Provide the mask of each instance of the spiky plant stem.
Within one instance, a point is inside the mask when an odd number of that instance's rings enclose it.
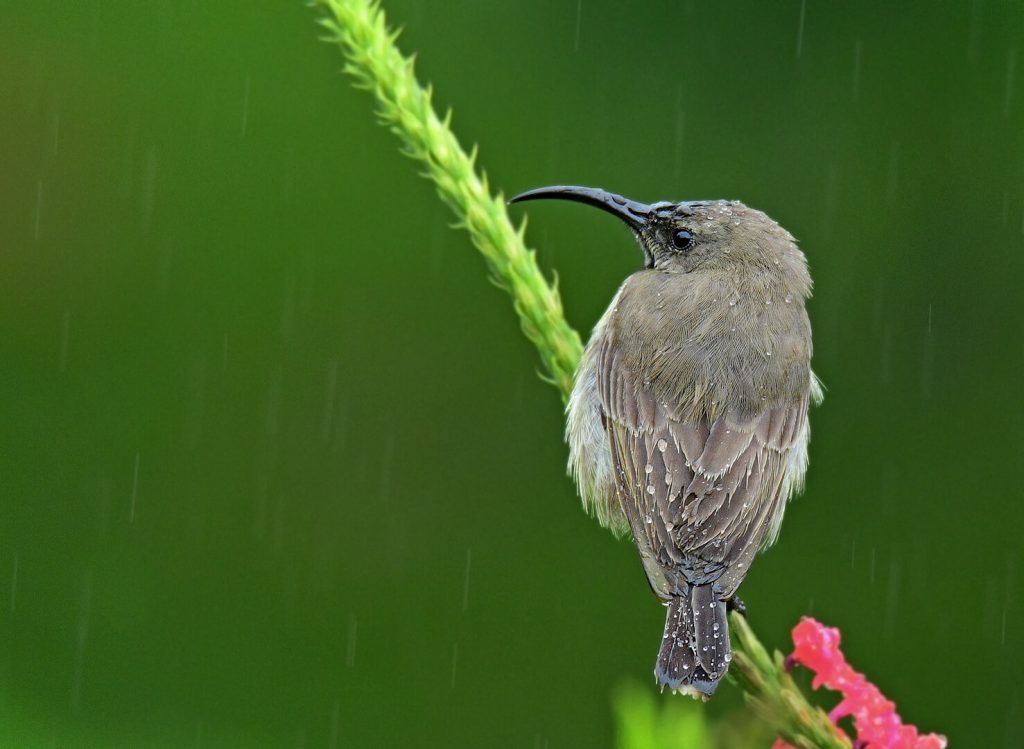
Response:
[[[502,193],[491,194],[485,173],[475,170],[476,149],[467,154],[451,129],[451,112],[440,118],[432,106],[432,88],[421,86],[415,78],[413,58],[404,57],[395,44],[398,34],[389,30],[379,3],[368,0],[319,0],[314,3],[328,11],[320,23],[327,31],[327,40],[340,46],[346,58],[345,71],[353,77],[357,87],[371,91],[376,100],[378,118],[401,140],[404,153],[426,166],[425,176],[434,182],[441,198],[455,212],[458,227],[465,228],[487,262],[495,282],[510,294],[524,334],[537,347],[548,375],[565,398],[570,393],[574,370],[583,350],[579,335],[565,320],[556,286],[546,281],[537,264],[536,253],[524,244],[525,222],[515,229],[507,213]]]
[[[743,689],[747,703],[791,745],[800,749],[850,749],[851,745],[848,739],[840,734],[825,711],[810,704],[788,672],[782,654],[777,651],[770,655],[757,638],[744,616],[734,612],[730,616],[730,630],[735,650],[728,676]]]

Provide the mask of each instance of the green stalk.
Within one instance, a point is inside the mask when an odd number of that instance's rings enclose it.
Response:
[[[426,166],[425,176],[433,181],[441,198],[454,211],[458,227],[466,229],[478,250],[483,254],[495,282],[510,294],[524,334],[536,347],[552,382],[567,400],[582,351],[581,337],[565,320],[557,287],[545,279],[536,261],[536,253],[524,245],[525,222],[516,230],[507,214],[504,196],[499,192],[492,195],[485,175],[475,169],[476,150],[466,153],[451,130],[451,112],[440,118],[431,104],[431,87],[421,86],[415,77],[413,59],[404,57],[395,44],[398,34],[389,30],[378,0],[314,0],[313,4],[326,12],[320,23],[327,31],[326,41],[338,45],[346,59],[344,70],[353,77],[355,86],[370,91],[376,100],[378,117],[401,141],[404,153]],[[731,674],[746,694],[747,699],[769,724],[793,745],[803,748],[849,749],[850,743],[838,734],[825,713],[809,704],[782,666],[782,655],[770,656],[741,616],[732,616],[736,645]]]
[[[425,176],[434,181],[441,199],[455,212],[458,227],[466,229],[487,262],[494,281],[511,295],[524,335],[537,347],[549,377],[567,400],[572,387],[573,374],[583,351],[578,333],[565,321],[557,288],[546,281],[537,264],[536,253],[524,245],[525,221],[516,230],[507,214],[505,200],[500,192],[491,195],[486,176],[475,169],[476,149],[467,154],[451,130],[451,112],[440,118],[431,104],[432,88],[421,86],[415,78],[413,58],[405,58],[394,44],[399,34],[389,31],[379,3],[368,0],[319,0],[313,4],[325,8],[328,15],[320,21],[328,33],[326,40],[340,46],[346,58],[345,71],[355,79],[354,86],[371,91],[376,99],[378,118],[401,140],[405,154],[425,165]]]
[[[744,691],[745,700],[759,716],[775,729],[777,733],[791,745],[800,749],[850,749],[851,745],[848,739],[840,734],[825,711],[809,703],[786,669],[783,656],[777,651],[770,655],[757,638],[744,616],[734,612],[730,616],[730,628],[734,649],[733,659],[728,674]]]

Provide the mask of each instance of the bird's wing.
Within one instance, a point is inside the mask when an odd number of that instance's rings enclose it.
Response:
[[[653,387],[624,366],[610,338],[606,338],[599,353],[598,386],[621,502],[656,592],[669,592],[674,586],[671,570],[677,571],[689,583],[719,582],[727,596],[734,592],[762,543],[773,540],[793,481],[786,481],[793,450],[802,451],[806,440],[807,396],[763,411],[753,418],[739,419],[727,410],[712,421],[687,421],[681,404],[659,402]]]

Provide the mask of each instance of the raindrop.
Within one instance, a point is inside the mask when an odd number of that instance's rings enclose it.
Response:
[[[81,705],[81,692],[84,670],[85,650],[89,632],[89,620],[93,585],[91,572],[87,572],[83,583],[80,607],[80,614],[76,634],[76,644],[70,700],[72,713],[79,712]]]
[[[241,128],[241,137],[245,138],[247,131],[247,126],[249,106],[250,88],[250,77],[247,76],[245,80],[244,87]]]
[[[886,192],[886,200],[889,205],[895,205],[898,186],[898,179],[900,152],[900,142],[893,140],[890,145],[889,161]]]
[[[58,110],[54,116],[54,131],[52,155],[57,156],[59,152],[60,128],[60,114]]]
[[[37,185],[36,198],[36,204],[34,222],[34,240],[38,242],[40,234],[40,227],[41,213],[43,201],[43,180],[40,178]]]
[[[968,27],[967,52],[968,61],[976,62],[978,52],[981,28],[981,17],[984,4],[984,0],[972,0],[972,9],[971,16]]]
[[[900,593],[901,575],[901,566],[899,561],[895,556],[891,562],[883,624],[883,634],[887,639],[891,639],[895,633],[896,615],[896,609]]]
[[[806,7],[806,0],[801,0],[801,6],[799,19],[797,45],[796,50],[796,57],[800,59],[802,52]]]
[[[354,667],[356,652],[357,624],[357,617],[352,613],[349,618],[346,645],[346,649],[345,662],[346,668],[352,669]]]
[[[134,523],[135,516],[139,474],[140,460],[140,452],[137,450],[134,463],[132,488],[130,504],[129,522]]]
[[[680,179],[684,157],[684,148],[686,125],[686,113],[684,109],[684,94],[683,85],[677,86],[676,101],[676,115],[674,139],[674,150],[673,173],[676,180]]]
[[[854,65],[852,87],[852,97],[855,102],[859,98],[861,77],[862,56],[863,48],[863,40],[858,39],[855,45]]]
[[[382,457],[380,473],[380,496],[382,501],[386,502],[390,499],[392,470],[391,469],[394,451],[394,434],[389,434],[385,440],[384,453]]]
[[[578,51],[580,46],[581,19],[582,15],[582,0],[577,0],[577,6],[574,45],[574,51]]]
[[[334,749],[338,746],[339,737],[340,721],[341,699],[335,699],[332,705],[330,733],[329,748]]]
[[[324,409],[321,425],[321,438],[322,442],[327,443],[331,435],[335,408],[334,409],[337,381],[338,367],[338,363],[337,359],[332,359],[328,369],[327,384]]]
[[[121,164],[120,194],[124,197],[130,196],[133,192],[134,185],[137,132],[137,126],[133,124],[129,127],[125,143]]]
[[[16,599],[18,578],[19,566],[19,556],[18,552],[14,552],[13,556],[11,581],[10,588],[9,611],[13,614],[16,608]]]
[[[993,636],[996,628],[998,592],[997,580],[993,575],[986,578],[982,611],[982,631],[987,636]]]
[[[469,585],[470,581],[471,560],[472,560],[471,548],[467,548],[464,575],[464,581],[462,603],[462,610],[465,612],[468,608]]]
[[[153,214],[155,199],[155,193],[158,164],[157,153],[155,148],[150,148],[147,152],[146,158],[145,175],[143,190],[143,213],[144,223],[148,226]]]
[[[59,360],[59,371],[66,371],[68,345],[69,341],[70,319],[70,311],[66,311],[64,316],[63,323],[62,337]]]
[[[1007,64],[1006,84],[1004,100],[1003,114],[1008,117],[1011,109],[1017,53],[1016,49],[1010,49],[1008,53]]]

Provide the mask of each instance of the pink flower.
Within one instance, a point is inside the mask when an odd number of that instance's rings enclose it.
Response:
[[[842,694],[844,698],[828,713],[833,722],[852,715],[857,735],[856,745],[865,749],[943,749],[946,745],[946,738],[935,734],[920,735],[914,725],[904,725],[895,709],[895,704],[884,697],[878,688],[848,664],[840,649],[840,633],[838,629],[826,627],[810,617],[804,617],[791,633],[795,648],[789,660],[811,669],[815,674],[812,684],[815,690],[823,685]],[[782,749],[788,745],[778,739],[772,749]]]

